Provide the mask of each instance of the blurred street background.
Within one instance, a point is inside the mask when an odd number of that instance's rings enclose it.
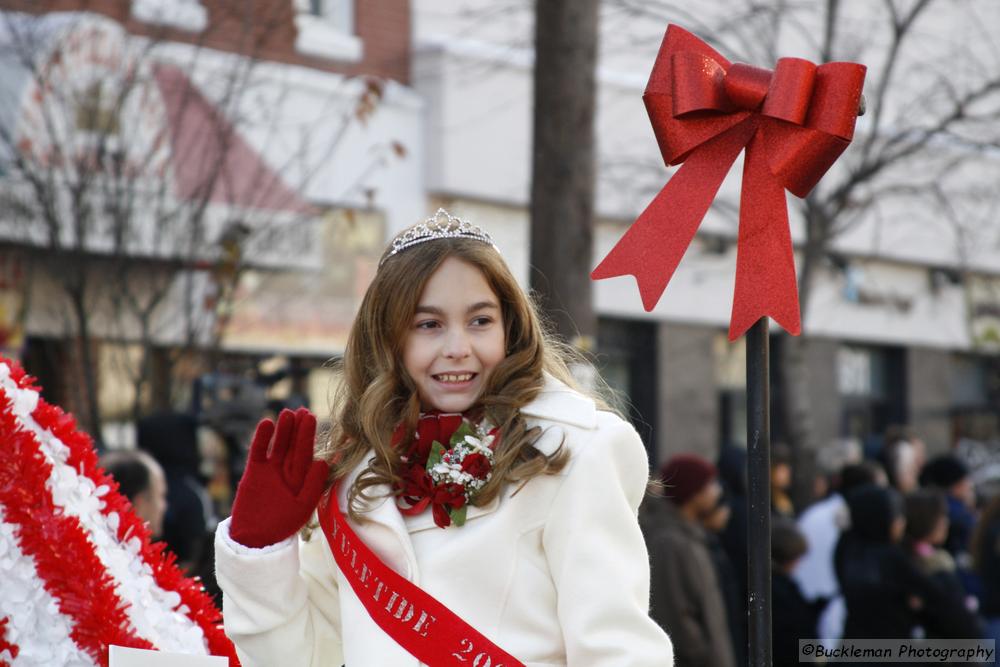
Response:
[[[775,330],[771,337],[772,432],[782,513],[794,516],[831,494],[845,465],[878,460],[894,486],[905,475],[896,443],[912,444],[917,468],[940,455],[955,458],[976,490],[968,510],[985,508],[1000,480],[1000,172],[1000,6],[995,0],[848,0],[671,2],[666,0],[79,0],[0,1],[0,348],[38,378],[46,398],[73,413],[103,451],[145,449],[165,468],[168,488],[190,487],[186,499],[174,498],[165,529],[200,535],[226,515],[256,420],[286,407],[308,406],[322,419],[327,413],[332,369],[387,238],[442,207],[489,230],[522,285],[536,291],[552,324],[626,400],[628,414],[646,443],[653,472],[677,454],[693,453],[713,462],[746,446],[745,346],[727,341],[735,267],[741,164],[736,164],[656,309],[646,313],[630,276],[592,283],[587,276],[674,172],[663,164],[641,97],[668,22],[683,25],[731,59],[771,68],[779,56],[866,63],[866,110],[849,149],[807,199],[788,198],[805,331],[798,339]],[[172,545],[192,569],[203,555],[174,535]]]

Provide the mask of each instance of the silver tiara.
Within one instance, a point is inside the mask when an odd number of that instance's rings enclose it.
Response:
[[[488,232],[477,226],[452,215],[443,208],[439,208],[436,213],[419,224],[414,226],[393,240],[391,250],[382,260],[381,264],[390,257],[409,247],[433,240],[447,238],[466,238],[478,240],[497,248]]]

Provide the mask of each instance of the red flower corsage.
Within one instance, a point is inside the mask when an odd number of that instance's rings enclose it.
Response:
[[[436,525],[444,529],[452,524],[459,526],[464,524],[468,505],[473,502],[477,493],[491,479],[495,445],[499,430],[484,421],[475,424],[458,414],[429,414],[421,417],[414,439],[406,444],[395,442],[396,447],[402,447],[400,480],[394,488],[399,509],[404,515],[416,515],[431,507]]]

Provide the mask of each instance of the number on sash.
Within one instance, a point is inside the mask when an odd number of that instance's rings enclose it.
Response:
[[[485,652],[479,652],[472,661],[472,667],[504,667],[503,664],[492,665],[490,656]],[[467,639],[462,639],[460,643],[462,647],[461,654],[457,652],[452,653],[453,657],[462,662],[466,662],[466,655],[470,654],[474,649],[473,643]]]
[[[461,654],[467,654],[471,653],[473,649],[473,645],[471,641],[467,639],[462,639],[460,643],[462,647]],[[456,652],[452,656],[463,662],[467,661],[465,657]]]

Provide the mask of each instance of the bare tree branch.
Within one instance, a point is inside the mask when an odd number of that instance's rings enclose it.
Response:
[[[348,81],[323,99],[311,127],[303,127],[303,137],[336,123],[322,146],[304,142],[276,165],[233,165],[233,152],[251,125],[263,137],[256,147],[267,155],[285,130],[281,122],[285,95],[275,96],[272,109],[254,109],[246,100],[258,84],[258,66],[273,25],[287,19],[283,5],[273,2],[271,14],[257,12],[238,39],[238,53],[205,60],[204,36],[189,48],[178,90],[162,90],[174,100],[164,109],[159,68],[175,66],[161,57],[162,36],[138,37],[122,32],[121,56],[113,72],[88,88],[57,77],[66,47],[40,28],[49,18],[2,11],[9,38],[0,58],[23,71],[38,94],[35,147],[22,142],[16,125],[0,126],[0,152],[8,162],[9,175],[0,185],[0,196],[12,203],[1,224],[18,226],[16,240],[30,247],[41,240],[67,302],[67,334],[78,340],[87,387],[81,394],[91,404],[80,415],[99,439],[100,419],[96,404],[96,342],[103,340],[135,345],[138,352],[118,370],[134,387],[133,417],[141,414],[151,378],[152,357],[169,327],[172,348],[164,358],[171,364],[191,354],[213,354],[220,347],[232,299],[241,275],[258,260],[246,252],[253,239],[281,225],[285,236],[297,229],[316,229],[318,210],[300,205],[299,194],[335,155],[350,127],[372,115],[381,103],[383,83]],[[206,310],[199,285],[217,281],[215,308]],[[185,192],[178,191],[176,177],[193,163],[198,167]],[[209,101],[192,77],[199,72],[212,76]],[[367,179],[387,158],[384,150],[360,176]],[[133,128],[145,108],[150,110],[151,127]],[[181,127],[191,145],[179,148],[172,133]],[[235,2],[230,9],[245,17],[245,7]],[[247,233],[235,236],[225,232],[243,226]],[[75,24],[58,27],[72,36]],[[198,113],[201,128],[190,125]],[[361,98],[350,103],[355,87]],[[44,239],[37,237],[40,223],[44,228]],[[14,104],[12,118],[22,110]]]

